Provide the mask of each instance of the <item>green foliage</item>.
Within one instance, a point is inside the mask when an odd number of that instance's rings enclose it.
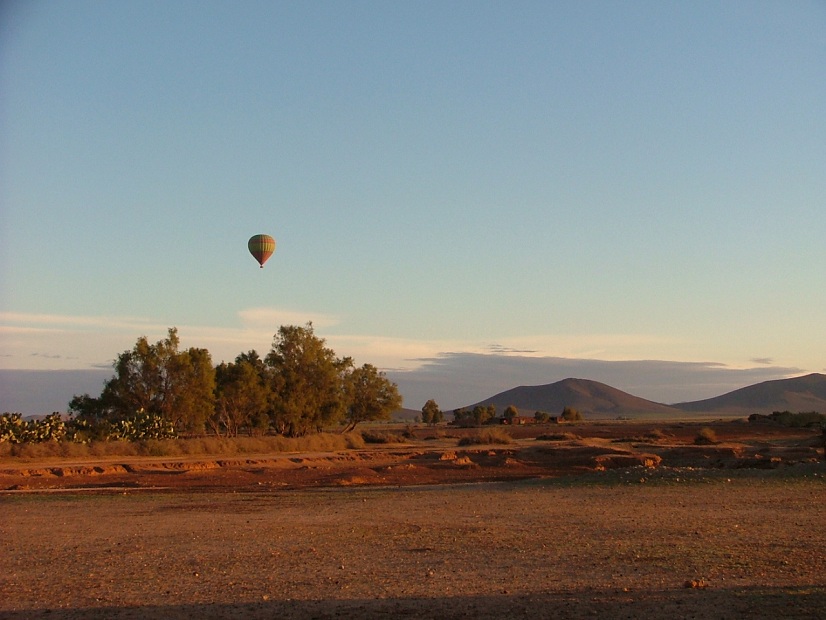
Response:
[[[305,327],[291,326],[281,326],[274,339],[273,346],[265,361],[270,371],[271,403],[272,424],[277,431],[288,436],[301,436],[313,431],[320,431],[323,427],[339,423],[344,417],[348,404],[346,376],[353,363],[350,358],[338,359],[332,349],[326,347],[324,339],[314,336],[312,324],[308,323]]]
[[[192,348],[173,357],[173,363],[175,374],[172,381],[173,404],[170,415],[163,417],[182,432],[199,433],[204,432],[205,422],[212,414],[215,404],[215,371],[210,353],[206,349]]]
[[[347,430],[352,430],[360,422],[383,420],[389,420],[393,411],[399,409],[402,405],[402,398],[395,384],[386,379],[385,375],[370,364],[365,364],[361,367],[354,369],[346,378],[347,390],[349,394],[349,402],[346,412]]]
[[[537,423],[546,423],[550,420],[550,415],[546,412],[542,411],[535,411],[534,418]]]
[[[216,398],[214,414],[208,420],[209,427],[218,435],[237,436],[241,430],[245,430],[251,435],[262,434],[268,430],[270,423],[268,412],[269,408],[270,393],[266,367],[253,350],[247,354],[239,355],[234,362],[229,364],[223,363],[216,368]]]
[[[815,412],[805,412],[793,413],[789,411],[779,412],[775,411],[768,418],[786,427],[802,428],[806,427],[817,428],[826,423],[826,415]]]
[[[204,423],[214,409],[215,372],[208,350],[192,348],[183,352],[178,352],[179,340],[176,328],[170,328],[166,339],[151,345],[144,335],[139,338],[132,350],[121,353],[114,364],[115,374],[105,385],[100,398],[94,398],[86,394],[74,397],[70,403],[70,411],[91,423],[106,420],[115,425],[128,421],[139,411],[158,417],[185,432],[195,433],[203,431]],[[120,430],[131,434],[128,425]]]
[[[564,421],[571,422],[582,421],[584,418],[581,412],[574,408],[565,406],[563,410],[561,417]]]
[[[434,399],[429,399],[422,408],[422,423],[434,425],[442,422],[445,416]]]
[[[476,425],[480,426],[493,419],[496,415],[496,409],[494,405],[490,405],[486,406],[482,405],[476,405],[472,412],[473,419]]]
[[[55,412],[39,420],[23,420],[21,413],[5,413],[0,416],[0,443],[8,442],[14,444],[27,443],[36,443],[52,441],[62,441],[66,435],[66,425],[60,413]]]
[[[171,421],[167,420],[158,413],[145,411],[139,411],[131,416],[116,421],[113,427],[113,434],[109,439],[114,439],[131,441],[168,439],[176,437],[175,428]]]
[[[504,410],[503,417],[506,421],[511,422],[519,415],[518,410],[514,405],[510,405]]]
[[[115,375],[105,383],[101,396],[75,395],[69,404],[72,420],[64,425],[30,427],[11,413],[0,424],[0,441],[40,441],[40,436],[64,438],[76,442],[90,442],[120,439],[135,441],[161,440],[181,434],[196,435],[208,428],[218,436],[237,437],[243,431],[254,437],[272,431],[290,437],[298,437],[346,422],[349,430],[361,422],[386,419],[403,403],[397,387],[370,363],[354,370],[352,358],[338,358],[313,331],[312,323],[303,326],[281,326],[265,359],[261,359],[255,351],[240,354],[233,363],[213,366],[207,349],[192,348],[181,352],[176,328],[169,328],[167,338],[151,345],[143,335],[132,349],[119,355],[114,365]]]
[[[476,405],[473,409],[469,411],[465,408],[454,410],[454,424],[460,426],[480,426],[494,419],[496,415],[496,407],[493,405]]]

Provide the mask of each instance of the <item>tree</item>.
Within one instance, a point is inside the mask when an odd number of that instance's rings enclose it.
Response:
[[[351,358],[338,359],[332,349],[326,347],[324,340],[314,335],[312,323],[307,323],[306,327],[292,326],[281,326],[275,336],[271,350],[264,361],[270,371],[271,411],[274,428],[287,436],[302,436],[313,430],[320,430],[324,425],[338,422],[343,418],[348,402],[345,380],[347,372],[352,366]]]
[[[247,428],[250,433],[265,431],[269,426],[268,406],[269,400],[269,393],[265,378],[265,365],[252,350],[249,354],[240,354],[232,364],[221,363],[216,369],[216,395],[215,412],[211,419],[211,427],[219,436],[223,431],[228,436],[237,436],[241,428]]]
[[[563,410],[561,417],[564,420],[570,422],[583,420],[583,415],[577,409],[570,407],[565,406]]]
[[[513,424],[514,419],[518,417],[518,409],[514,405],[510,405],[506,407],[506,408],[503,414],[503,418],[508,422],[506,423]]]
[[[106,409],[103,404],[101,398],[92,397],[87,393],[80,395],[74,395],[67,406],[70,413],[75,419],[84,421],[90,423],[97,423],[103,420],[106,416]]]
[[[422,408],[422,422],[426,424],[439,424],[443,419],[443,414],[435,400],[429,399]]]
[[[549,414],[546,412],[537,410],[534,415],[534,418],[537,423],[545,423],[549,421]]]
[[[178,352],[179,340],[175,327],[169,328],[167,338],[151,345],[145,336],[139,337],[132,350],[121,353],[114,363],[115,375],[105,383],[101,396],[96,399],[86,394],[74,397],[70,403],[70,410],[82,418],[97,421],[105,420],[111,422],[128,419],[141,411],[174,424],[177,430],[196,432],[203,429],[203,423],[213,409],[214,371],[209,352],[205,349],[192,349],[182,352]]]
[[[355,369],[349,374],[348,383],[350,401],[346,415],[347,425],[345,432],[354,429],[359,422],[389,419],[393,411],[399,409],[402,405],[402,398],[398,391],[396,384],[388,380],[383,373],[379,371],[371,364],[365,364],[361,367]]]
[[[472,416],[470,412],[465,408],[458,408],[453,411],[454,418],[453,423],[459,425],[464,425],[472,420]]]
[[[485,405],[476,405],[472,412],[472,416],[473,420],[477,426],[481,426],[496,416],[496,407],[493,405],[483,406]]]
[[[203,432],[205,423],[214,410],[215,371],[209,350],[201,348],[191,348],[173,357],[174,376],[171,386],[174,391],[172,408],[167,418],[177,430],[193,433]]]

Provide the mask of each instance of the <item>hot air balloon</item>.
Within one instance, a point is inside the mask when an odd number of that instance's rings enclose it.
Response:
[[[276,243],[273,237],[265,234],[259,234],[251,237],[248,242],[248,248],[253,257],[259,262],[261,268],[263,268],[264,264],[274,252],[276,247]]]

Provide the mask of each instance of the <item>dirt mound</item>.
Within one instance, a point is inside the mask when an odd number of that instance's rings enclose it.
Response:
[[[224,489],[291,488],[330,486],[389,485],[399,486],[547,477],[627,468],[686,467],[702,469],[773,469],[800,463],[814,463],[823,460],[820,433],[809,429],[787,429],[773,425],[723,422],[711,424],[719,442],[700,446],[694,443],[699,431],[710,424],[622,424],[577,424],[575,432],[549,433],[549,425],[508,429],[514,439],[504,446],[458,446],[465,433],[477,433],[477,429],[456,429],[434,440],[430,429],[422,429],[420,440],[414,435],[409,444],[321,453],[287,453],[255,455],[248,457],[124,457],[119,463],[90,458],[83,462],[21,462],[9,457],[0,466],[0,490],[17,488],[42,489],[133,486],[140,488]]]

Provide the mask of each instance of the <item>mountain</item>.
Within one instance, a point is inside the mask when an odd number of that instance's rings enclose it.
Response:
[[[671,406],[677,409],[688,412],[711,412],[725,414],[748,415],[754,413],[769,414],[775,411],[807,412],[814,411],[826,413],[826,375],[817,373],[789,379],[767,381],[730,392],[720,396],[704,400],[680,403]]]
[[[422,415],[422,411],[408,408],[401,408],[391,413],[391,420],[394,422],[400,422],[413,423],[417,418],[420,419]]]
[[[587,417],[615,418],[620,416],[659,415],[671,416],[679,415],[681,411],[665,405],[637,397],[602,383],[585,379],[569,378],[552,384],[533,386],[522,386],[508,390],[471,406],[482,405],[495,405],[500,416],[506,407],[512,405],[519,409],[521,415],[532,416],[535,411],[543,411],[557,416],[566,407],[571,407],[578,410]]]

